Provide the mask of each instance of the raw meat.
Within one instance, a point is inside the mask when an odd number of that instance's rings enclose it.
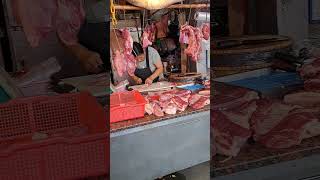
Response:
[[[159,22],[156,23],[157,33],[157,38],[163,38],[167,36],[168,25],[169,15],[167,14],[168,15],[164,15]]]
[[[113,58],[114,63],[114,67],[116,70],[119,76],[122,77],[124,73],[125,73],[127,69],[126,68],[127,65],[125,60],[124,59],[124,55],[119,52],[121,51],[117,50],[116,51]]]
[[[179,40],[181,44],[182,43],[188,44],[188,46],[184,51],[186,55],[191,57],[193,61],[198,61],[200,56],[201,50],[201,41],[203,37],[202,30],[199,28],[193,27],[189,25],[185,24],[187,25],[183,25],[180,30],[180,36]]]
[[[178,91],[174,94],[175,96],[184,97],[192,93],[191,92],[190,90],[181,90],[179,91]]]
[[[202,29],[203,37],[206,41],[207,40],[210,38],[210,24],[209,23],[205,23],[202,25]]]
[[[314,92],[299,92],[297,93],[289,94],[284,97],[284,102],[288,104],[298,105],[304,107],[310,107],[319,106],[320,104],[320,93]]]
[[[122,30],[122,34],[123,38],[125,41],[125,48],[124,53],[126,54],[130,54],[130,55],[132,54],[133,46],[133,40],[131,35],[128,29],[126,28]]]
[[[204,90],[197,92],[201,95],[208,96],[210,96],[210,90]]]
[[[285,104],[279,101],[272,100],[268,99],[262,99],[257,101],[257,110],[254,112],[250,121],[252,129],[254,133],[254,136],[253,134],[254,139],[258,141],[260,137],[267,133],[272,129],[278,125],[284,117],[288,115],[289,112],[297,108],[298,108],[298,106],[290,105]]]
[[[165,109],[164,107],[164,112],[167,114],[172,115],[176,114],[177,110],[177,106],[173,103],[170,103]]]
[[[179,110],[181,112],[185,111],[185,110],[188,106],[188,102],[187,102],[183,100],[178,96],[175,96],[172,100],[176,105],[177,106],[177,110]]]
[[[198,94],[191,94],[191,95],[188,100],[190,106],[191,106],[199,100],[202,96]]]
[[[50,32],[57,32],[58,35],[63,43],[70,45],[76,44],[78,40],[77,35],[84,20],[85,16],[83,5],[83,1],[79,0],[45,0],[47,1],[39,0],[26,1],[24,0],[12,0],[12,5],[13,11],[18,23],[21,23],[25,34],[29,43],[33,47],[37,47],[40,41],[46,37]]]
[[[160,117],[164,116],[164,114],[161,108],[158,104],[159,103],[152,102],[153,114],[158,117]]]
[[[238,107],[234,107],[234,108],[223,111],[217,110],[213,110],[211,113],[211,122],[213,129],[213,135],[214,145],[218,154],[235,157],[240,151],[243,146],[251,135],[252,134],[250,129],[249,120],[252,114],[256,108],[256,104],[254,100],[250,102],[245,102]]]
[[[300,76],[304,79],[309,79],[314,77],[318,75],[320,75],[320,59],[317,59],[312,62],[307,64],[304,64],[299,71],[300,71]]]
[[[288,148],[292,146],[300,144],[303,139],[319,135],[320,133],[319,129],[320,125],[317,117],[313,113],[308,110],[304,109],[299,109],[291,111],[283,120],[282,118],[281,122],[277,126],[272,129],[266,134],[260,137],[259,142],[265,146],[269,148]]]
[[[151,45],[153,45],[151,44],[155,41],[155,37],[156,29],[155,24],[152,23],[151,25],[147,25],[145,29],[144,30],[142,37],[142,44],[143,48],[145,48]]]
[[[203,96],[191,106],[192,108],[198,110],[196,109],[200,109],[204,107],[205,107],[205,106],[210,104],[210,98],[208,97],[203,97]]]
[[[151,104],[147,103],[145,106],[145,112],[150,115],[154,114],[153,113],[153,106],[152,108]]]
[[[305,81],[304,84],[304,89],[307,91],[320,92],[320,77],[316,79],[310,79]]]
[[[211,106],[212,109],[226,109],[236,107],[239,105],[245,103],[243,102],[248,102],[250,101],[259,99],[258,93],[257,93],[254,91],[249,90],[242,88],[233,88],[229,89],[224,89],[214,92],[213,100],[214,102]]]

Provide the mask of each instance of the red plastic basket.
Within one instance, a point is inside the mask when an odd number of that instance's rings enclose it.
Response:
[[[101,106],[97,102],[95,98],[87,93],[76,93],[56,96],[45,96],[16,99],[4,104],[0,104],[0,179],[12,180],[31,179],[35,180],[52,179],[73,179],[109,174],[109,134],[106,114]],[[86,127],[86,133],[76,135],[70,134],[70,130],[78,127]],[[49,136],[42,140],[33,140],[34,133],[43,133]],[[62,132],[69,132],[69,134],[61,133]],[[60,134],[61,135],[53,136],[50,135]]]
[[[110,96],[110,122],[112,123],[137,118],[144,117],[145,111],[145,106],[146,102],[143,96],[137,91],[130,91],[128,92],[123,92],[115,93]]]

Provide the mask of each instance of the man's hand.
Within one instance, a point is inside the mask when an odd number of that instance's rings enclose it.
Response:
[[[135,80],[136,84],[139,84],[137,85],[142,84],[142,79],[140,78],[136,78]]]
[[[149,77],[150,78],[148,78],[144,81],[146,82],[144,83],[149,85],[153,83],[153,79]]]
[[[95,52],[89,51],[88,52],[87,57],[82,57],[81,59],[81,63],[84,67],[87,72],[94,73],[98,73],[102,70],[98,67],[103,64],[102,60],[99,54]]]

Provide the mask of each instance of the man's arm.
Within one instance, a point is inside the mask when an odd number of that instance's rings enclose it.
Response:
[[[160,76],[161,73],[163,73],[163,67],[161,59],[157,60],[159,61],[156,61],[155,65],[156,69],[154,73],[149,77],[152,81],[153,80]]]
[[[103,63],[99,54],[95,52],[93,52],[89,50],[80,44],[78,43],[73,45],[69,45],[65,44],[59,37],[60,42],[64,48],[65,49],[76,57],[88,72],[97,73],[101,70],[97,67]]]

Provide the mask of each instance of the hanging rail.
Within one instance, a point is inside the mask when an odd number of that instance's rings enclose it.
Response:
[[[210,6],[210,4],[173,4],[175,5],[171,5],[166,8],[173,9],[181,9],[198,8],[209,8]],[[116,10],[142,10],[145,8],[135,6],[127,5],[117,5],[115,4],[114,6]]]

